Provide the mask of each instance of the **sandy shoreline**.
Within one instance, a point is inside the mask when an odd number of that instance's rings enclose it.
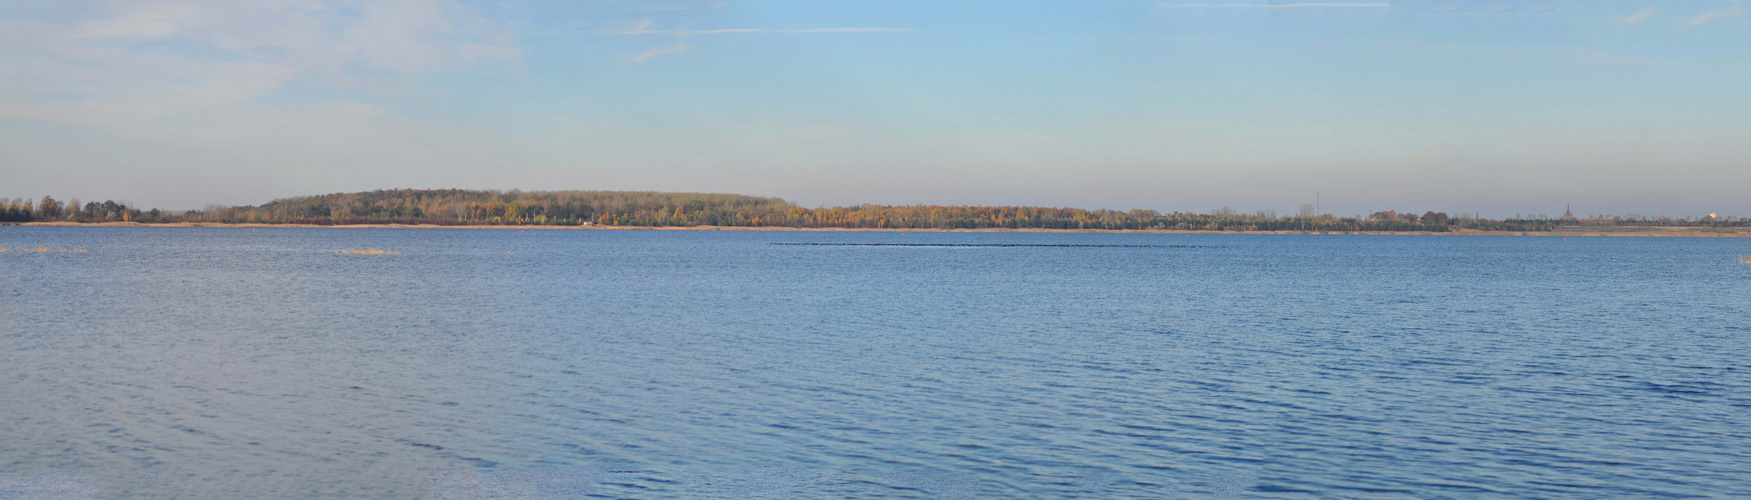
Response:
[[[1634,230],[1602,231],[1568,231],[1534,232],[1460,230],[1448,232],[1424,232],[1260,231],[1154,230],[1060,229],[1025,228],[1021,229],[995,228],[973,229],[854,228],[821,228],[710,226],[672,227],[618,226],[468,225],[412,225],[390,224],[327,225],[239,223],[159,223],[155,224],[126,222],[82,223],[58,221],[54,222],[32,222],[16,224],[22,226],[91,227],[194,227],[217,228],[340,228],[453,229],[579,230],[732,231],[809,231],[832,232],[956,232],[979,233],[1093,233],[1116,234],[1316,234],[1341,235],[1502,236],[1622,237],[1751,237],[1751,228],[1736,228],[1725,230],[1690,227],[1638,227]]]

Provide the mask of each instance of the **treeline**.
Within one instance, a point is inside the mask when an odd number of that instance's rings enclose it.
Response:
[[[477,191],[453,190],[385,190],[279,199],[257,207],[231,207],[212,210],[207,216],[223,222],[300,222],[314,224],[388,223],[406,221],[445,224],[578,225],[587,223],[610,224],[623,219],[639,219],[648,222],[640,225],[732,225],[737,214],[765,214],[794,207],[783,199],[725,194],[598,191]]]
[[[277,199],[259,206],[214,207],[180,212],[144,211],[111,201],[80,204],[76,199],[63,204],[46,195],[40,201],[0,199],[0,222],[46,221],[171,223],[182,222],[335,225],[374,224],[616,226],[664,227],[715,226],[826,228],[963,229],[1066,229],[1349,232],[1444,232],[1460,229],[1511,231],[1552,231],[1561,226],[1593,224],[1654,224],[1674,226],[1745,226],[1748,221],[1732,218],[1673,219],[1632,216],[1583,220],[1516,217],[1504,220],[1491,220],[1460,214],[1385,211],[1352,218],[1313,214],[1309,205],[1297,216],[1280,217],[1269,210],[1243,214],[1224,208],[1207,213],[1099,210],[1020,206],[902,206],[868,205],[807,209],[777,198],[724,194],[597,191],[488,191],[451,189],[447,190],[384,190]]]
[[[0,222],[64,221],[83,222],[135,221],[144,222],[174,222],[163,217],[164,213],[156,209],[145,212],[114,201],[90,202],[81,205],[78,199],[72,199],[67,202],[61,202],[50,196],[45,196],[39,200],[15,199],[7,200],[0,197]]]

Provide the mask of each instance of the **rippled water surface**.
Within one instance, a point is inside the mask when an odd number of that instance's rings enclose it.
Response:
[[[1751,264],[1751,239],[821,232],[0,227],[0,247],[87,248],[87,253],[0,252],[0,497],[60,494],[93,498],[565,498],[1514,498],[1751,497]],[[952,246],[777,245],[773,243],[920,243]]]

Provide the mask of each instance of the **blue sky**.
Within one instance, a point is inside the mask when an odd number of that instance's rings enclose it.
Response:
[[[677,190],[777,195],[806,205],[943,203],[1012,204],[1203,211],[1219,207],[1291,213],[1318,195],[1326,211],[1345,215],[1377,210],[1560,214],[1566,202],[1582,214],[1751,215],[1751,97],[1751,16],[1733,0],[1518,2],[1464,1],[1248,2],[807,2],[677,1],[522,2],[166,1],[76,2],[21,0],[0,5],[0,196],[114,199],[167,208],[259,203],[278,196],[400,187]]]

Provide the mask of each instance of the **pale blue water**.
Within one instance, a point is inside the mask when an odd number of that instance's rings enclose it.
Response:
[[[0,246],[86,247],[90,253],[0,255],[0,498],[334,498],[1236,498],[1572,498],[1751,497],[1751,269],[1751,239],[934,233],[0,227]],[[772,245],[798,242],[1182,245],[1193,247],[929,247]],[[337,256],[336,248],[394,249],[399,256]]]

